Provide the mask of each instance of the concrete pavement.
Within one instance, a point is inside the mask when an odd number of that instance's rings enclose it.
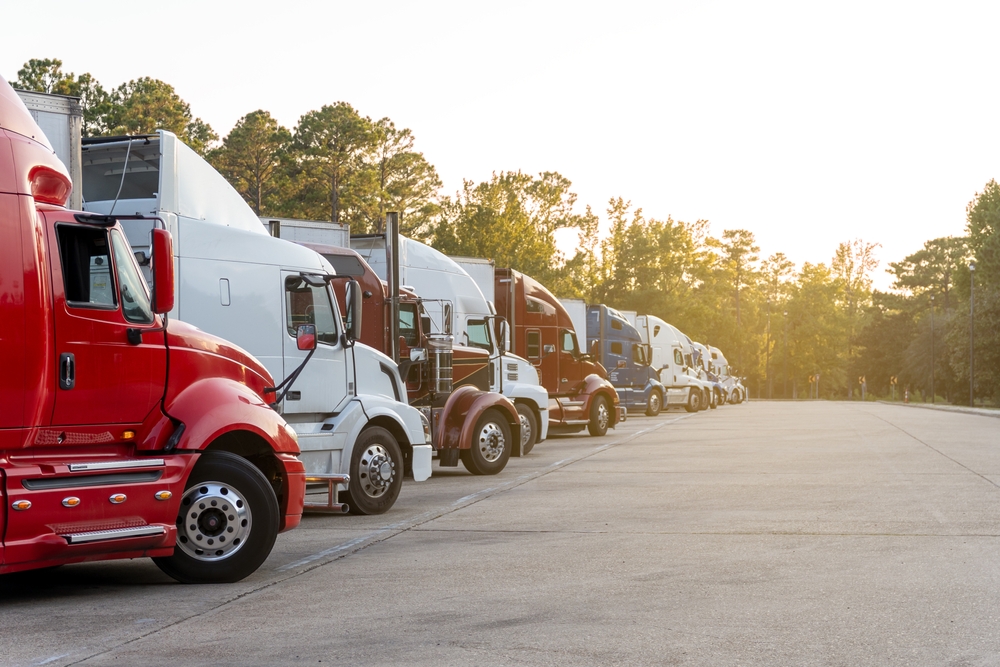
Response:
[[[74,565],[51,572],[0,577],[0,662],[18,665],[234,664],[489,665],[1000,665],[1000,525],[1000,430],[990,417],[868,403],[754,402],[696,414],[631,419],[604,438],[553,438],[494,478],[471,477],[460,468],[405,487],[396,508],[382,517],[308,517],[300,529],[279,537],[275,552],[260,571],[240,584],[205,587],[175,585],[147,561]]]

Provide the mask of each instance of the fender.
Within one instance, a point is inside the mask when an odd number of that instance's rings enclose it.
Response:
[[[580,396],[586,397],[586,413],[589,414],[591,404],[594,398],[598,395],[602,395],[606,397],[611,408],[612,416],[611,425],[619,423],[618,414],[618,407],[620,403],[617,392],[609,380],[603,378],[596,374],[590,374],[584,378],[580,392]]]
[[[440,436],[436,445],[437,449],[451,448],[470,449],[476,423],[485,411],[491,408],[497,408],[506,419],[510,428],[514,444],[512,455],[520,455],[520,419],[513,403],[505,396],[492,392],[485,392],[466,385],[456,389],[448,399],[443,410],[441,420],[444,426],[439,432]]]
[[[185,427],[176,444],[174,452],[201,452],[223,435],[233,432],[247,432],[259,436],[270,448],[286,491],[280,497],[281,531],[293,528],[300,522],[305,493],[305,469],[298,457],[299,451],[297,437],[291,427],[250,388],[235,381],[221,377],[209,377],[190,384],[174,395],[165,407],[169,416],[182,422]]]

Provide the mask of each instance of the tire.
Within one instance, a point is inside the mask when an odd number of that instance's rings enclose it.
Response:
[[[710,396],[707,390],[702,389],[700,392],[700,404],[699,409],[703,411],[709,409],[711,401]]]
[[[645,414],[648,416],[656,416],[662,411],[662,398],[658,390],[652,390],[648,399]]]
[[[611,415],[607,399],[604,395],[599,395],[592,401],[590,412],[590,419],[588,425],[588,430],[591,436],[600,437],[606,435],[611,419]]]
[[[490,408],[484,412],[477,422],[473,434],[473,440],[471,448],[460,450],[460,457],[467,470],[476,475],[494,475],[503,470],[510,458],[512,439],[510,427],[498,409]]]
[[[372,426],[362,432],[353,448],[349,473],[351,479],[343,501],[349,504],[349,513],[356,515],[373,515],[385,513],[393,506],[401,490],[404,468],[404,464],[400,449],[393,435],[382,427]]]
[[[258,468],[240,456],[224,451],[202,453],[190,476],[181,502],[177,523],[177,544],[172,556],[153,558],[154,562],[164,573],[182,583],[231,583],[239,581],[256,571],[269,555],[278,533],[280,512],[274,489]]]
[[[714,410],[718,408],[718,402],[716,393],[714,389],[709,390],[709,408]]]
[[[520,403],[515,404],[521,423],[521,455],[523,456],[529,453],[537,442],[538,438],[538,428],[537,419],[529,406]]]
[[[690,390],[688,400],[684,406],[684,408],[687,412],[692,413],[699,411],[701,408],[701,394],[697,391]]]

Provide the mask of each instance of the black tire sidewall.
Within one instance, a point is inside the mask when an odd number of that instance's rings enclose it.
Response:
[[[362,431],[354,445],[351,457],[350,474],[351,480],[349,485],[346,499],[351,514],[362,515],[373,515],[385,513],[393,506],[400,493],[404,471],[404,463],[401,451],[396,440],[388,430],[378,426],[370,426]],[[361,487],[361,479],[358,470],[362,454],[367,447],[376,442],[384,446],[395,465],[396,473],[389,491],[378,498],[370,498]]]
[[[460,456],[468,471],[478,475],[495,475],[504,469],[510,457],[512,445],[512,438],[510,426],[498,410],[491,408],[485,411],[477,421],[473,434],[473,441],[470,448],[460,450]],[[487,462],[479,450],[477,439],[483,427],[490,421],[496,423],[502,432],[504,439],[504,450],[495,462]]]
[[[525,416],[529,423],[531,431],[531,436],[528,442],[522,444],[522,456],[531,452],[538,439],[538,422],[532,409],[526,405],[521,403],[516,403],[515,406],[519,415]]]
[[[256,571],[267,558],[273,547],[278,531],[280,519],[280,509],[273,489],[261,471],[243,457],[227,452],[204,452],[194,468],[185,487],[185,491],[203,482],[221,482],[236,488],[249,506],[252,523],[251,531],[243,546],[231,556],[219,561],[207,562],[196,560],[176,546],[173,556],[153,559],[159,568],[171,577],[183,583],[231,583],[239,581]]]

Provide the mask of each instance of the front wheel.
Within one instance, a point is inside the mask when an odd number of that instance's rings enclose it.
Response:
[[[515,406],[519,416],[521,433],[521,456],[526,455],[532,450],[538,439],[538,429],[537,420],[531,408],[524,404],[516,402]]]
[[[611,419],[611,414],[608,405],[608,401],[605,396],[601,395],[595,397],[592,403],[590,413],[590,419],[588,425],[588,430],[590,435],[598,437],[606,435]]]
[[[478,475],[491,475],[496,474],[503,470],[509,459],[511,451],[511,434],[510,427],[498,410],[492,408],[485,411],[477,423],[473,433],[473,440],[470,449],[460,449],[460,455],[464,465],[472,473]]]
[[[690,389],[688,400],[684,407],[687,412],[692,413],[699,411],[701,409],[700,392]]]
[[[232,583],[241,580],[257,570],[268,556],[274,544],[279,529],[279,509],[274,490],[261,471],[244,458],[228,452],[209,452],[202,454],[191,475],[181,501],[177,521],[177,542],[173,555],[153,559],[156,565],[169,576],[183,583]]]
[[[401,490],[403,473],[403,459],[397,442],[389,431],[381,427],[374,426],[364,430],[355,445],[351,456],[350,479],[345,500],[348,504],[350,513],[358,515],[370,515],[381,514],[389,510],[395,502]]]
[[[646,412],[646,416],[657,416],[660,412],[662,408],[662,401],[659,390],[652,390],[647,401]]]

